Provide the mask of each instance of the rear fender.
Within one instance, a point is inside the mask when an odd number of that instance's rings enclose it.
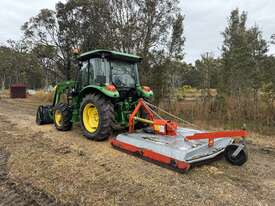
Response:
[[[86,94],[93,93],[101,93],[108,97],[115,98],[119,98],[119,92],[117,91],[111,91],[105,88],[107,87],[103,86],[98,86],[94,85],[90,85],[85,87],[80,91],[80,96],[83,98]]]
[[[144,90],[144,87],[140,86],[138,86],[137,89],[139,96],[145,98],[150,98],[154,95],[152,90],[151,89],[148,91]]]

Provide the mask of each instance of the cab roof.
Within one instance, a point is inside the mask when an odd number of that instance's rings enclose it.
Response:
[[[112,59],[125,61],[134,62],[139,62],[143,59],[141,57],[131,54],[119,52],[117,51],[106,50],[102,49],[97,49],[99,50],[94,50],[83,53],[78,56],[78,60],[80,61],[84,61],[93,58],[100,58],[103,56]]]

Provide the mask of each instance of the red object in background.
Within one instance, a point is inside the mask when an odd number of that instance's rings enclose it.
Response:
[[[14,84],[16,85],[12,85],[10,88],[10,97],[13,98],[26,98],[26,86],[22,84]]]

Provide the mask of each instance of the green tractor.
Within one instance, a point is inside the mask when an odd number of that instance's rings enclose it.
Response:
[[[138,56],[114,51],[104,50],[95,50],[81,54],[77,58],[79,64],[79,68],[75,81],[65,81],[58,84],[55,89],[52,105],[44,106],[39,106],[36,117],[36,121],[39,125],[43,124],[54,123],[57,130],[64,131],[71,130],[73,123],[79,122],[84,136],[92,140],[105,140],[112,134],[113,130],[128,127],[128,118],[137,104],[139,98],[150,99],[153,95],[152,90],[148,87],[140,85],[138,70],[138,64],[142,59]],[[60,98],[66,96],[65,101]]]

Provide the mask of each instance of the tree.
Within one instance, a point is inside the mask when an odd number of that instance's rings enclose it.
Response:
[[[257,90],[260,86],[260,80],[259,76],[261,72],[261,61],[266,54],[267,50],[267,44],[265,40],[263,40],[261,32],[257,26],[252,27],[247,29],[246,25],[247,17],[247,13],[243,12],[240,15],[238,9],[236,9],[231,12],[231,14],[228,20],[228,25],[225,30],[222,34],[224,38],[222,49],[222,80],[221,89],[227,93],[231,95],[240,95],[240,93],[250,88],[255,87]]]
[[[58,68],[58,66],[54,60],[56,55],[56,50],[53,46],[47,45],[41,45],[37,44],[31,51],[31,55],[35,57],[41,66],[43,75],[44,77],[43,85],[47,88],[49,85],[54,83],[54,84],[59,80],[63,78],[63,74],[61,72]]]
[[[275,34],[272,34],[271,37],[271,44],[275,44]]]
[[[248,48],[250,52],[250,64],[251,68],[249,73],[247,77],[250,81],[249,83],[249,87],[253,88],[255,92],[259,92],[258,91],[262,86],[262,82],[263,84],[264,80],[263,74],[265,70],[264,66],[265,66],[264,62],[266,59],[268,48],[267,42],[263,39],[262,34],[262,33],[257,25],[255,25],[247,31],[248,47]]]
[[[206,91],[211,88],[217,88],[219,80],[221,66],[220,61],[220,59],[215,59],[211,53],[207,52],[206,53],[202,55],[200,60],[198,60],[195,62],[195,66],[198,71],[200,74],[200,88],[205,89],[206,89]]]
[[[57,65],[63,65],[56,72],[58,75],[63,74],[67,79],[70,78],[72,72],[72,55],[71,48],[79,47],[82,52],[100,48],[116,50],[126,52],[135,53],[143,57],[143,62],[140,66],[141,81],[148,85],[155,76],[152,67],[165,63],[165,59],[172,57],[180,61],[183,57],[183,46],[185,40],[183,34],[183,17],[180,13],[178,0],[136,0],[132,1],[128,0],[69,0],[65,3],[60,2],[56,4],[56,11],[45,9],[41,10],[40,13],[26,22],[22,28],[26,39],[32,43],[32,48],[44,46],[54,48],[56,56],[47,57]]]
[[[14,41],[8,40],[8,46],[4,46],[0,47],[0,67],[1,77],[0,75],[1,87],[3,89],[8,87],[12,84],[18,83],[22,83],[26,84],[30,88],[40,88],[42,80],[41,69],[36,58],[28,52],[25,42],[19,41]]]
[[[169,47],[169,57],[177,59],[182,60],[184,55],[183,51],[184,41],[185,43],[185,38],[183,35],[183,24],[184,16],[179,13],[174,20],[173,24],[172,33],[172,38]]]
[[[7,80],[8,78],[8,72],[11,68],[11,63],[9,57],[11,57],[11,53],[10,49],[4,46],[1,46],[0,49],[0,69],[1,77],[0,75],[1,84],[1,88],[2,90],[5,89]]]
[[[61,62],[62,67],[59,68],[61,72],[65,77],[65,79],[70,79],[71,66],[72,48],[72,38],[67,31],[71,31],[69,27],[63,26],[66,24],[60,24],[60,20],[58,20],[56,12],[48,9],[42,9],[38,15],[32,18],[21,27],[24,32],[25,38],[31,44],[31,48],[37,47],[42,45],[46,47],[51,47],[55,48],[56,52],[52,59],[54,61],[58,64]]]

